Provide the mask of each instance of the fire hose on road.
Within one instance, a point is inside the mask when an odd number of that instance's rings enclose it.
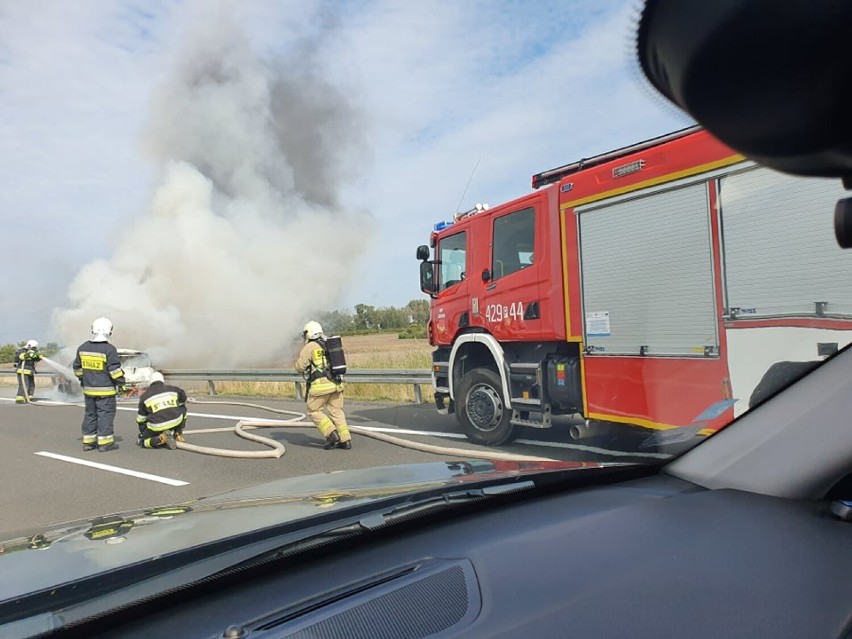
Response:
[[[253,403],[221,400],[205,401],[189,398],[188,403],[203,405],[224,405],[246,407],[284,415],[290,415],[290,419],[241,419],[233,426],[203,429],[185,430],[184,435],[195,435],[231,432],[242,438],[268,447],[270,450],[259,450],[251,451],[201,446],[185,442],[176,442],[177,448],[189,452],[223,457],[248,459],[279,458],[285,455],[286,447],[279,441],[250,431],[266,428],[315,428],[313,422],[306,420],[306,413],[275,408]],[[545,461],[557,461],[552,458],[505,453],[492,450],[480,451],[473,449],[432,445],[413,441],[384,433],[377,432],[369,428],[349,425],[349,430],[353,433],[397,446],[422,452],[446,456],[491,460],[540,462]],[[27,405],[34,406],[74,406],[81,407],[81,403],[42,401],[35,401]]]
[[[294,415],[291,419],[281,420],[261,419],[253,420],[241,420],[233,427],[193,430],[185,431],[185,434],[203,434],[221,432],[232,432],[245,439],[268,446],[272,450],[256,451],[245,451],[199,446],[183,442],[177,442],[177,448],[193,452],[227,457],[244,458],[277,458],[285,455],[286,447],[276,440],[249,432],[246,429],[271,428],[314,428],[314,423],[304,420],[305,414],[251,403],[226,401],[200,401],[190,398],[188,402],[206,405],[226,405],[248,407],[280,414]],[[470,449],[438,446],[416,442],[384,433],[379,433],[364,427],[349,425],[349,430],[354,433],[391,444],[428,453],[480,459],[496,459],[506,461],[557,461],[550,458],[512,454],[493,451],[477,451]]]

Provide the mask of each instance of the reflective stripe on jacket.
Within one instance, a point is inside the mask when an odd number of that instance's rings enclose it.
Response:
[[[25,347],[21,347],[16,350],[14,359],[16,373],[24,375],[33,375],[35,372],[35,364],[42,359],[40,353],[35,349],[29,349]]]
[[[176,428],[184,422],[187,410],[185,404],[187,397],[184,390],[175,386],[167,385],[162,382],[153,382],[140,398],[137,416],[137,424],[146,426],[151,431],[159,432]]]
[[[75,374],[82,384],[84,395],[92,397],[100,397],[115,396],[118,392],[116,388],[125,384],[124,375],[116,348],[108,342],[99,342],[87,341],[78,347],[72,366]]]
[[[342,383],[336,383],[327,376],[328,364],[324,355],[324,349],[318,342],[311,340],[304,345],[295,363],[295,370],[300,373],[308,372],[309,388],[309,395],[318,396],[328,394],[344,390]]]

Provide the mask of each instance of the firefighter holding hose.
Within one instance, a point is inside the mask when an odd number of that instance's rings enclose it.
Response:
[[[157,371],[151,375],[149,388],[140,396],[136,421],[139,429],[137,445],[144,448],[160,448],[165,447],[171,450],[175,449],[178,441],[185,441],[182,433],[186,423],[187,410],[186,406],[187,396],[185,391],[179,387],[165,384],[163,374]]]
[[[30,339],[24,346],[17,349],[15,355],[15,364],[18,383],[18,389],[16,399],[16,403],[27,403],[31,401],[35,392],[35,368],[36,362],[40,361],[42,357],[38,349],[38,341]]]
[[[305,376],[307,384],[306,397],[308,414],[325,439],[324,449],[329,450],[334,448],[351,449],[351,437],[343,410],[344,401],[342,379],[333,373],[328,358],[322,326],[317,321],[309,321],[304,326],[302,337],[305,343],[295,363],[295,370]]]

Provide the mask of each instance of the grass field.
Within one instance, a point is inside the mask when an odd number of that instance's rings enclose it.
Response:
[[[349,369],[427,369],[431,367],[431,356],[432,348],[425,339],[399,339],[396,333],[378,334],[343,337],[343,343]],[[415,401],[414,387],[398,384],[347,384],[345,394],[347,398],[358,400],[387,401],[405,403]],[[295,397],[295,384],[282,382],[234,382],[216,382],[217,393],[225,395],[250,396],[268,396]],[[421,387],[424,402],[433,402],[433,394],[430,386]],[[187,389],[202,394],[207,391],[206,385],[187,385]],[[291,367],[292,363],[282,363],[282,367]]]
[[[431,367],[431,356],[432,348],[425,339],[399,339],[396,333],[343,337],[343,343],[349,369],[391,369],[427,369]],[[346,384],[345,396],[350,399],[384,401],[404,403],[415,400],[413,387],[399,384],[351,384]],[[266,397],[296,397],[294,384],[282,382],[250,382],[232,381],[216,383],[217,393],[224,395]],[[180,383],[192,395],[207,394],[207,383],[188,383]],[[433,401],[432,389],[428,386],[421,386],[424,403]],[[51,388],[49,378],[38,377],[38,388]],[[0,385],[16,385],[15,377],[0,377]],[[292,362],[280,362],[279,367],[292,370]],[[49,370],[43,363],[38,370],[45,372]]]

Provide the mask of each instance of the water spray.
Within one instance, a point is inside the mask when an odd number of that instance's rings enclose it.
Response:
[[[72,381],[76,378],[72,370],[72,369],[61,365],[48,357],[42,356],[42,361],[46,363],[50,367],[62,375],[66,380]]]

